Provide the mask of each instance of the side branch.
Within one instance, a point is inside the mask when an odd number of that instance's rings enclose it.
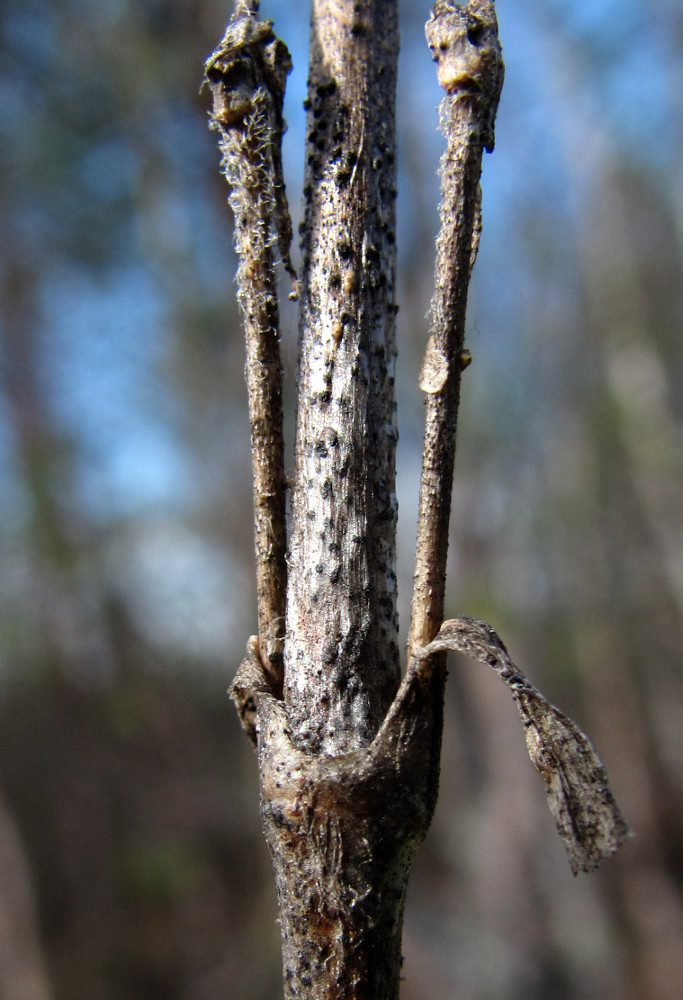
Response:
[[[241,2],[221,42],[205,65],[205,79],[213,94],[212,128],[218,131],[223,171],[231,188],[229,198],[235,217],[235,242],[240,261],[238,272],[238,297],[244,318],[247,356],[246,368],[251,436],[259,637],[262,660],[273,690],[281,695],[283,680],[283,645],[287,573],[285,505],[286,488],[282,422],[282,370],[279,347],[279,317],[274,249],[276,243],[286,269],[294,276],[289,254],[291,229],[282,175],[281,143],[284,126],[282,111],[286,77],[291,68],[290,55],[284,43],[274,35],[271,21],[258,21],[257,4]]]
[[[448,142],[441,162],[442,198],[440,210],[441,228],[437,243],[435,290],[431,306],[431,330],[419,384],[427,394],[422,474],[420,484],[415,573],[408,657],[435,637],[443,617],[447,550],[461,373],[471,359],[464,349],[465,318],[469,280],[479,241],[481,196],[479,182],[483,149],[493,149],[493,126],[504,72],[494,7],[490,0],[470,0],[466,6],[458,7],[438,0],[425,30],[437,67],[439,81],[447,91],[440,107],[440,126]]]

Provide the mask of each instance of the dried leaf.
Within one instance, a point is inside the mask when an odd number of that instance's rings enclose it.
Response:
[[[524,728],[528,752],[532,762],[544,779],[550,809],[568,854],[573,873],[593,871],[630,836],[630,831],[612,794],[605,768],[587,737],[572,721],[547,701],[510,659],[506,648],[492,627],[480,620],[464,617],[446,621],[435,640],[419,651],[418,658],[423,659],[436,652],[457,651],[487,663],[509,687],[519,710]]]

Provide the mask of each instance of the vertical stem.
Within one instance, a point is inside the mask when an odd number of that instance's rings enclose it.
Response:
[[[398,45],[397,0],[314,0],[309,80],[305,214],[295,479],[293,487],[285,660],[285,699],[300,746],[336,754],[371,741],[395,692],[399,678],[395,560],[395,449],[397,437],[394,400],[395,326],[395,91]]]
[[[469,362],[469,354],[463,350],[468,287],[479,239],[481,198],[479,181],[483,148],[493,149],[493,124],[503,77],[503,66],[494,7],[490,0],[472,0],[463,8],[438,0],[425,32],[438,67],[439,82],[448,90],[440,105],[440,126],[448,142],[441,161],[442,199],[440,209],[441,227],[437,243],[435,289],[431,305],[430,335],[419,384],[427,394],[423,459],[419,497],[418,524],[411,625],[408,643],[408,657],[435,637],[443,619],[447,553],[461,373]]]
[[[284,631],[287,571],[285,505],[286,487],[282,425],[282,370],[279,350],[277,298],[273,274],[271,248],[263,245],[258,261],[259,266],[252,278],[251,290],[256,298],[240,293],[240,300],[245,316],[247,355],[245,370],[248,390],[251,439],[255,545],[259,634],[261,651],[275,692],[282,691],[282,650]]]
[[[219,132],[223,171],[231,187],[229,199],[235,215],[235,242],[240,262],[238,272],[238,297],[243,314],[246,338],[246,369],[251,437],[259,638],[263,663],[274,693],[282,693],[282,653],[287,579],[285,502],[286,498],[282,420],[282,370],[279,347],[279,316],[274,248],[277,243],[286,268],[292,273],[289,252],[291,229],[282,179],[281,146],[283,127],[282,110],[286,77],[292,66],[287,48],[273,33],[271,23],[258,20],[255,0],[240,0],[225,36],[206,64],[206,79],[213,92],[212,127]]]

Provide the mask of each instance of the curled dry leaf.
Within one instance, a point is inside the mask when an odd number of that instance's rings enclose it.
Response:
[[[421,660],[436,652],[457,651],[488,664],[509,687],[520,712],[530,759],[545,781],[549,806],[568,854],[573,873],[593,871],[630,836],[630,831],[612,794],[605,768],[587,737],[571,720],[548,702],[511,660],[505,646],[491,626],[480,620],[464,617],[444,622],[437,637],[416,655]]]

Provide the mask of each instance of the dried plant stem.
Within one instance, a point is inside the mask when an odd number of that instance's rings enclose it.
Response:
[[[431,306],[431,331],[419,383],[427,395],[411,625],[408,643],[408,657],[435,637],[443,618],[449,524],[461,373],[470,358],[464,350],[465,318],[469,280],[479,241],[481,196],[479,182],[483,149],[493,149],[493,124],[503,77],[503,66],[494,6],[487,0],[471,0],[464,8],[437,2],[427,26],[427,37],[438,66],[439,82],[448,90],[440,105],[440,126],[448,142],[440,166],[442,180],[441,227],[437,243],[435,289]]]
[[[284,196],[280,155],[282,101],[290,57],[269,23],[257,20],[254,0],[239,0],[238,11],[206,68],[236,222],[240,295],[247,335],[247,374],[252,432],[260,636],[252,636],[230,692],[259,757],[261,818],[277,884],[283,954],[283,991],[288,1000],[398,1000],[401,971],[401,928],[411,860],[431,821],[438,787],[446,651],[457,648],[487,661],[510,687],[521,712],[532,759],[546,780],[549,798],[575,870],[594,867],[627,834],[598,759],[579,730],[540,696],[513,664],[490,626],[465,618],[441,625],[460,374],[468,359],[463,344],[467,292],[479,231],[481,150],[493,148],[493,126],[503,72],[492,0],[471,0],[462,8],[437,0],[426,32],[446,91],[440,121],[449,145],[442,161],[443,197],[430,337],[420,382],[428,398],[409,665],[400,686],[396,611],[394,462],[396,431],[393,395],[395,239],[394,103],[398,46],[397,0],[313,0],[309,89],[298,404],[289,579],[285,579],[285,535],[278,321],[273,250],[275,243],[288,270],[291,229]],[[286,581],[287,626],[284,683],[279,653]]]
[[[274,36],[271,23],[257,20],[258,3],[241,0],[221,42],[207,62],[206,79],[213,93],[212,127],[219,132],[223,171],[231,187],[229,198],[235,217],[235,242],[240,261],[238,272],[238,296],[244,319],[246,339],[246,376],[250,416],[259,635],[261,656],[274,693],[281,693],[283,681],[283,645],[287,577],[285,504],[286,492],[282,421],[282,370],[279,347],[279,316],[274,248],[277,244],[286,269],[293,274],[289,256],[291,229],[282,179],[281,144],[283,128],[282,107],[286,77],[292,65],[286,46]]]
[[[298,744],[313,752],[341,754],[371,741],[380,726],[400,681],[395,561],[396,502],[394,460],[397,437],[394,390],[395,266],[395,94],[398,35],[397,0],[313,0],[309,75],[302,274],[295,471],[293,476],[284,697]]]
[[[503,66],[492,0],[471,0],[461,7],[437,0],[425,33],[438,66],[439,83],[448,91],[440,106],[440,126],[448,142],[441,163],[442,187],[441,228],[437,243],[436,282],[431,307],[431,331],[419,382],[427,395],[425,436],[419,506],[415,578],[409,644],[409,668],[395,702],[397,710],[419,685],[432,680],[443,687],[445,653],[459,651],[489,664],[511,689],[523,723],[530,759],[545,781],[549,805],[566,848],[573,872],[593,870],[618,847],[630,833],[610,789],[605,769],[587,737],[572,721],[550,705],[515,665],[494,630],[484,622],[469,618],[453,619],[442,624],[455,442],[461,371],[471,360],[463,345],[468,286],[479,242],[481,197],[479,182],[483,149],[493,150],[494,122],[503,76]]]
[[[245,315],[247,355],[245,370],[248,390],[251,440],[258,617],[258,629],[265,661],[274,690],[281,691],[287,574],[286,557],[286,525],[285,516],[286,486],[282,426],[282,371],[278,345],[278,319],[274,285],[268,272],[272,264],[272,249],[264,246],[251,287],[252,292],[262,291],[262,298],[249,303],[249,295],[240,296]]]

